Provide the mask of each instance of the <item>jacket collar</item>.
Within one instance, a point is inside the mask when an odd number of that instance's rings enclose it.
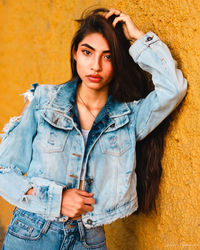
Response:
[[[75,104],[76,100],[76,98],[77,80],[73,80],[68,82],[61,85],[56,94],[50,103],[48,107],[49,108],[59,112],[59,111],[66,114],[72,109]],[[116,101],[111,97],[113,96],[109,96],[105,106],[106,112],[111,118],[117,117],[129,114],[131,112],[127,104],[128,103],[120,103]]]
[[[64,113],[68,113],[69,111],[74,105],[76,101],[76,95],[77,81],[74,80],[63,84],[59,87],[53,99],[51,100],[49,105],[48,108],[60,111]]]

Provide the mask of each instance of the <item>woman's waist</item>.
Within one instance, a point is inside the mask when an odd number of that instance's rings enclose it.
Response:
[[[105,209],[93,211],[92,213],[86,213],[86,214],[76,218],[71,218],[64,216],[60,215],[62,216],[52,219],[47,216],[43,216],[43,215],[30,212],[19,208],[15,208],[14,213],[13,211],[14,216],[19,215],[22,219],[22,217],[30,221],[38,226],[38,228],[43,228],[47,226],[51,227],[52,230],[57,231],[62,230],[65,228],[76,226],[78,223],[82,223],[86,228],[92,228],[101,226],[107,224],[109,224],[120,218],[122,218],[131,214],[136,211],[138,207],[137,198],[137,197],[133,199],[124,204],[113,209],[108,210],[110,209],[105,210]]]

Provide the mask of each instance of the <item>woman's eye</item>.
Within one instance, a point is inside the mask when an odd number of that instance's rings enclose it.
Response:
[[[111,55],[106,55],[105,58],[107,60],[111,60]]]
[[[91,52],[87,50],[83,50],[82,52],[86,55],[90,55],[91,53]]]

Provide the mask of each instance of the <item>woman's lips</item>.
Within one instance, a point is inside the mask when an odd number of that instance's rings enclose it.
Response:
[[[102,77],[98,75],[88,75],[87,78],[92,82],[98,83],[99,82],[102,80]]]

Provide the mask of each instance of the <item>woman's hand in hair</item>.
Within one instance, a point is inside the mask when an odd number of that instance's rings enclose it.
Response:
[[[123,13],[119,10],[115,9],[110,9],[110,11],[105,14],[105,18],[107,19],[113,15],[114,15],[118,16],[114,19],[113,24],[114,28],[118,22],[121,22],[123,27],[124,33],[127,39],[131,41],[133,41],[138,39],[144,35],[144,32],[140,31],[133,21],[130,16]]]
[[[66,189],[68,190],[64,190],[62,195],[61,210],[61,214],[62,214],[71,218],[77,217],[88,212],[94,211],[93,210],[93,206],[91,205],[95,204],[95,201],[93,197],[93,193],[88,193],[88,192],[77,189]]]

